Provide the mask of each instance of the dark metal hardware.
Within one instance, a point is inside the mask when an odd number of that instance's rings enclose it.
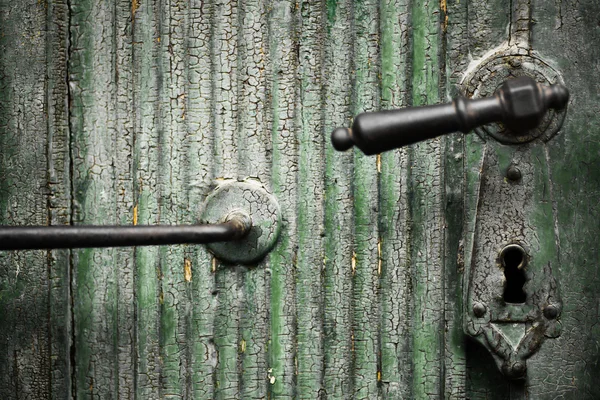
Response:
[[[558,84],[547,86],[540,85],[533,78],[522,76],[517,78],[508,80],[491,97],[479,99],[469,99],[459,96],[451,103],[359,114],[354,120],[351,128],[337,128],[332,132],[331,139],[334,148],[339,151],[345,151],[355,145],[367,155],[375,154],[401,147],[449,133],[459,131],[466,133],[479,126],[499,121],[516,134],[525,132],[538,126],[548,109],[564,109],[568,103],[569,93],[565,86]]]
[[[224,223],[196,225],[130,226],[34,226],[0,227],[0,250],[48,249],[53,248],[77,248],[100,247],[141,246],[180,244],[203,244],[217,242],[235,241],[243,238],[249,233],[252,226],[250,217],[246,213],[238,212],[229,215]]]

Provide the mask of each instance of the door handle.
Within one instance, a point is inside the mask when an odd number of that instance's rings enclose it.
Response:
[[[410,107],[396,110],[362,113],[355,118],[351,128],[337,128],[332,132],[331,141],[336,150],[345,151],[356,145],[365,155],[372,155],[458,131],[466,133],[479,126],[494,122],[501,122],[517,135],[538,126],[548,109],[560,110],[566,107],[569,97],[569,93],[566,87],[560,84],[545,86],[538,83],[531,77],[522,76],[504,82],[492,97],[477,99],[468,99],[462,96],[456,97],[451,103],[418,107]]]
[[[277,199],[257,181],[249,180],[220,180],[218,186],[207,196],[200,218],[202,224],[190,225],[102,226],[95,225],[43,226],[0,226],[0,250],[28,250],[41,249],[140,246],[183,244],[206,244],[210,251],[222,261],[233,264],[253,264],[262,259],[275,245],[281,230],[281,212]]]
[[[0,250],[21,250],[63,248],[116,247],[127,246],[142,246],[184,244],[202,244],[240,240],[248,234],[252,226],[252,222],[249,214],[238,212],[227,216],[225,222],[218,224],[177,225],[119,226],[32,226],[0,227]]]

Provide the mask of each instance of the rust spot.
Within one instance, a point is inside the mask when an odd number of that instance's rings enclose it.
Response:
[[[187,282],[191,282],[192,278],[192,265],[190,260],[186,258],[185,260],[184,258],[184,277]]]
[[[136,204],[133,209],[133,224],[134,226],[138,224],[138,207]]]

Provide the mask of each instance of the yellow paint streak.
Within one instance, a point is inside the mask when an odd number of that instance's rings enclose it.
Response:
[[[448,24],[448,17],[447,4],[447,0],[440,0],[440,8],[444,15],[443,30],[445,32],[446,32]]]
[[[377,171],[379,173],[381,173],[381,156],[379,153],[376,157],[376,161]]]
[[[357,253],[353,252],[351,263],[352,273],[354,275],[356,271],[356,254]]]
[[[212,266],[211,270],[214,274],[216,271],[217,261],[215,257],[213,257],[212,260]]]
[[[162,290],[159,295],[159,302],[161,305],[164,304],[164,293]]]
[[[192,265],[190,260],[186,258],[185,260],[184,258],[184,277],[187,282],[191,282],[192,278]]]
[[[133,209],[133,224],[134,226],[138,224],[138,207],[136,204]]]
[[[132,17],[134,17],[137,10],[139,8],[140,2],[139,0],[132,0],[132,6],[131,10],[132,14]]]
[[[381,371],[377,371],[377,381],[380,382],[381,382],[382,375],[381,377]]]
[[[243,338],[240,343],[240,353],[244,353],[246,349],[246,342]]]
[[[379,277],[381,275],[382,265],[382,256],[381,245],[382,241],[381,238],[378,238],[377,248],[378,254],[378,273]]]

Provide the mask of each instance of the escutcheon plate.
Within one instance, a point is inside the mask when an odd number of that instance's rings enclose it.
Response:
[[[508,79],[524,76],[528,76],[545,85],[558,84],[564,84],[562,77],[550,64],[534,53],[530,51],[526,54],[522,54],[523,50],[517,47],[503,46],[493,52],[467,71],[461,86],[464,95],[469,98],[481,98],[493,96],[494,92]],[[526,143],[539,138],[544,142],[550,140],[559,130],[564,120],[566,113],[566,108],[559,111],[551,109],[547,112],[539,126],[522,134],[517,134],[509,130],[500,123],[487,124],[474,130],[485,141],[489,135],[503,144],[513,144]]]
[[[281,212],[280,207],[274,196],[269,193],[260,182],[248,179],[243,181],[229,180],[222,181],[208,197],[204,205],[201,217],[201,222],[211,224],[226,222],[227,217],[233,213],[241,212],[251,216],[252,228],[247,236],[240,240],[231,242],[217,242],[206,245],[212,253],[222,261],[232,264],[252,264],[261,260],[275,245],[281,229]]]

